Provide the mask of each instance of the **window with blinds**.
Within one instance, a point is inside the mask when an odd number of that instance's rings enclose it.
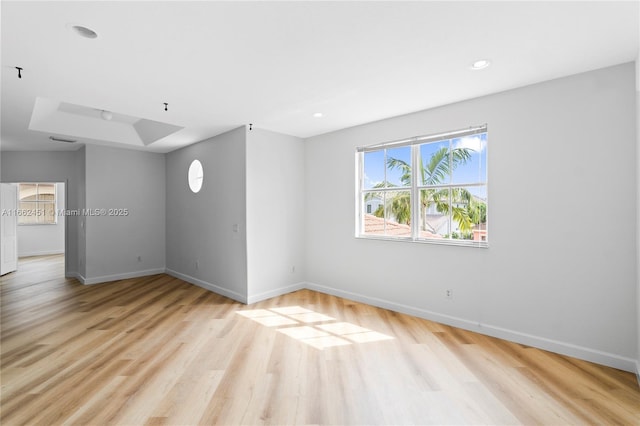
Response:
[[[357,148],[357,204],[356,237],[363,237],[488,247],[487,125],[433,135],[428,135]]]

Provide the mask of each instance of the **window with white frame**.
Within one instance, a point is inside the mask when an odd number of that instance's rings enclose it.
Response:
[[[57,224],[56,205],[56,187],[55,183],[20,183],[18,186],[18,198],[19,204],[18,225],[30,225],[53,224]]]
[[[357,148],[358,180],[356,236],[484,247],[488,245],[487,149],[487,125],[466,129]]]

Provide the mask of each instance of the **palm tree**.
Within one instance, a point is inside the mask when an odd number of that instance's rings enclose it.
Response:
[[[420,197],[422,220],[422,230],[436,232],[427,221],[427,211],[433,205],[440,214],[449,214],[449,208],[453,218],[458,224],[458,228],[463,232],[470,232],[475,223],[481,223],[482,216],[481,209],[478,205],[483,203],[476,202],[471,193],[463,188],[422,188],[420,192]],[[419,173],[420,185],[435,185],[442,184],[449,175],[458,165],[465,164],[471,157],[472,150],[468,148],[455,148],[451,150],[447,147],[442,147],[432,154],[428,161],[420,162],[420,168]],[[409,195],[403,192],[396,195],[391,202],[391,211],[399,223],[410,224],[410,210]],[[404,186],[411,186],[411,167],[407,162],[390,156],[387,160],[387,166],[391,169],[397,169],[402,172],[400,180]],[[382,183],[378,187],[388,186],[388,184]],[[486,206],[484,212],[484,219],[486,222]]]

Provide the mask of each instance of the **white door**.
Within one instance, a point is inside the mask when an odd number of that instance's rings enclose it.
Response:
[[[2,183],[0,194],[0,208],[2,213],[0,223],[0,238],[1,242],[0,261],[0,276],[18,269],[17,268],[17,185],[13,184]]]

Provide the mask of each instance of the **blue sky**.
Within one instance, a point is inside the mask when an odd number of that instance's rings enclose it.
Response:
[[[454,148],[466,147],[473,150],[471,158],[466,164],[458,166],[453,172],[453,176],[449,177],[448,181],[442,183],[472,183],[486,181],[486,159],[487,133],[420,145],[420,151],[423,163],[428,162],[432,154],[442,147],[450,145]],[[369,189],[378,183],[384,181],[385,171],[384,155],[383,151],[364,152],[364,188]],[[387,156],[402,160],[409,164],[411,163],[411,146],[387,149]],[[387,181],[399,186],[403,185],[400,180],[401,170],[386,168]],[[482,198],[486,198],[486,186],[475,188],[468,188],[473,194]]]

